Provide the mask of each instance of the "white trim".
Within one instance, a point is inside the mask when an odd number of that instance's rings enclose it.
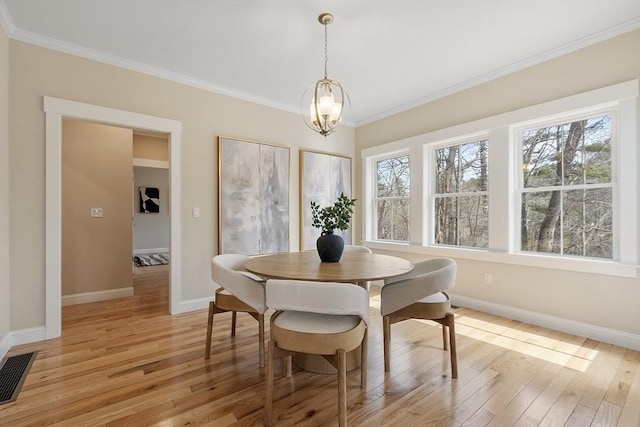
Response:
[[[45,317],[46,339],[61,336],[61,174],[62,118],[71,118],[147,131],[157,132],[169,135],[170,186],[172,193],[170,204],[170,250],[171,254],[169,307],[171,315],[180,313],[181,283],[180,271],[181,263],[181,218],[180,143],[182,123],[175,120],[45,96],[44,101],[46,121],[46,200],[45,287]]]
[[[464,307],[510,319],[516,320],[558,331],[592,339],[637,351],[640,351],[640,336],[632,334],[627,332],[610,329],[590,324],[516,308],[458,295],[454,294],[450,294],[453,305]]]
[[[152,168],[169,169],[169,162],[167,161],[156,160],[139,158],[133,158],[133,167],[147,167]]]
[[[398,113],[435,101],[470,88],[544,62],[578,50],[594,44],[636,29],[640,26],[640,18],[635,18],[626,22],[557,48],[529,58],[449,87],[439,91],[417,99],[413,101],[357,121],[354,126],[359,127]]]
[[[2,360],[5,356],[11,347],[11,332],[8,332],[0,341],[0,360]]]
[[[181,302],[180,309],[182,313],[190,312],[199,310],[208,309],[209,303],[215,298],[209,297],[202,297],[204,298],[199,298],[185,301]]]
[[[123,288],[108,290],[80,293],[61,296],[61,305],[64,306],[79,304],[102,301],[113,299],[134,296],[134,289],[132,286]]]
[[[147,254],[161,253],[165,253],[169,252],[169,248],[149,248],[147,249],[134,249],[133,252],[134,255]]]
[[[11,347],[19,345],[28,344],[40,341],[47,339],[46,335],[46,331],[45,327],[39,326],[41,327],[36,327],[14,331],[10,332],[10,337],[9,339]]]
[[[374,249],[443,257],[473,260],[485,262],[498,263],[578,272],[583,273],[589,273],[632,278],[640,277],[640,266],[604,260],[590,258],[586,259],[539,254],[519,253],[506,253],[488,250],[442,246],[430,246],[412,245],[404,243],[377,241],[362,241],[362,245]]]

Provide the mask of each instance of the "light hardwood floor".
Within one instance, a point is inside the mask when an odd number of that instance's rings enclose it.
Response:
[[[40,351],[16,402],[0,406],[0,426],[64,425],[69,426],[236,426],[263,425],[265,370],[257,368],[257,322],[245,314],[238,315],[237,337],[229,338],[231,314],[215,315],[212,359],[204,361],[204,346],[207,316],[206,310],[175,316],[168,315],[167,272],[158,271],[148,274],[135,274],[135,296],[111,301],[63,307],[63,337],[10,349],[10,355],[36,350]],[[382,324],[378,311],[379,293],[372,287],[367,391],[360,390],[358,369],[348,374],[348,421],[351,426],[640,426],[640,353],[630,350],[466,309],[456,309],[459,378],[452,381],[447,353],[442,350],[440,326],[434,323],[412,320],[392,326],[391,373],[383,373]],[[282,365],[278,361],[275,388],[274,419],[281,426],[313,426],[336,425],[337,413],[337,377],[296,370],[290,380],[281,375]]]

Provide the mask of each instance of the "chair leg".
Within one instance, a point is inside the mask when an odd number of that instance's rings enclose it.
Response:
[[[231,335],[233,338],[236,334],[236,319],[237,315],[236,311],[233,311],[232,314],[232,322],[231,331]]]
[[[258,314],[259,332],[259,367],[262,368],[265,366],[265,356],[264,339],[265,333],[264,318],[264,314]],[[235,316],[235,311],[234,314]]]
[[[338,364],[338,400],[339,412],[338,419],[340,427],[346,427],[347,423],[346,384],[346,352],[342,349],[338,349],[336,353]]]
[[[447,327],[443,322],[442,327],[442,332],[443,344],[443,348],[445,351],[449,350],[449,342],[447,334]]]
[[[213,321],[215,309],[215,302],[210,300],[209,307],[208,315],[207,332],[206,340],[205,355],[205,359],[209,359],[210,357],[211,346]]]
[[[289,378],[292,376],[292,357],[291,355],[287,355],[286,357],[285,355],[285,375],[288,379]]]
[[[455,321],[454,314],[450,312],[446,316],[447,321],[449,330],[450,354],[451,362],[452,374],[452,378],[458,378],[457,359],[457,353],[455,333]]]
[[[368,327],[364,333],[363,340],[361,344],[361,367],[360,365],[361,370],[360,375],[361,373],[361,388],[366,390],[367,386],[368,352]]]
[[[383,316],[383,336],[384,358],[384,366],[385,372],[390,372],[390,353],[389,355],[390,347],[390,321],[389,316]]]
[[[274,378],[275,350],[275,342],[272,338],[269,342],[267,369],[266,391],[265,398],[265,418],[264,422],[266,426],[270,426],[272,423],[272,410]]]

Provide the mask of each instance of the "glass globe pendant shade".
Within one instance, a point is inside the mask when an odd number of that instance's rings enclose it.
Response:
[[[350,109],[350,100],[348,95],[339,82],[328,79],[323,79],[308,87],[303,96],[301,102],[301,111],[308,111],[310,115],[303,114],[303,118],[308,127],[326,137],[328,135],[335,131],[344,116],[344,113]]]

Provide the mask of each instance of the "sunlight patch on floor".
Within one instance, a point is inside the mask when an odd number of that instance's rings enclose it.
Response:
[[[598,351],[560,340],[481,320],[465,316],[456,316],[456,334],[465,336],[499,346],[506,349],[518,352],[579,371],[584,372],[595,358]]]

